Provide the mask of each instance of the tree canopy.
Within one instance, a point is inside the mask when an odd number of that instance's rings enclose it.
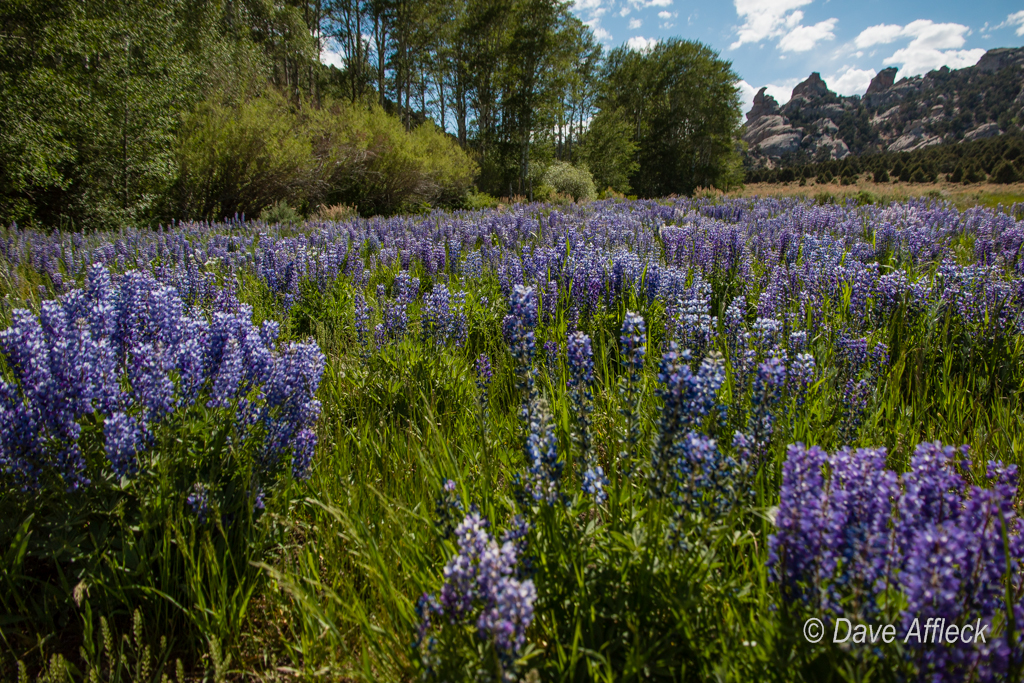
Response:
[[[731,65],[701,43],[671,39],[644,53],[621,47],[606,55],[590,30],[559,0],[186,0],[16,0],[0,8],[0,221],[102,228],[189,217],[222,218],[223,211],[256,210],[285,200],[308,212],[321,202],[352,201],[363,213],[402,210],[422,202],[457,204],[468,185],[460,168],[470,171],[478,189],[492,194],[531,196],[552,162],[565,162],[592,174],[598,188],[654,196],[734,183],[739,105]],[[383,179],[379,187],[403,187],[407,194],[386,199],[355,189],[354,178],[377,178],[400,148],[403,154],[442,156],[398,165],[421,176]],[[324,125],[320,110],[367,127],[358,131],[339,119]],[[410,134],[432,121],[417,139],[399,140],[401,129]],[[325,164],[353,163],[341,174]],[[449,138],[454,145],[426,140],[431,135]],[[371,156],[356,163],[353,148]],[[383,123],[382,115],[394,117],[399,127]],[[266,183],[257,189],[237,183]]]

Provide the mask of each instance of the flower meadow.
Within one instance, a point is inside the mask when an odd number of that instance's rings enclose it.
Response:
[[[11,226],[0,234],[0,510],[2,679],[51,681],[334,680],[433,681],[747,680],[1024,681],[1024,511],[1020,492],[1024,423],[1024,208],[962,210],[934,201],[857,206],[778,199],[673,199],[616,201],[289,225],[233,220],[108,233],[38,233]],[[893,625],[898,638],[832,637],[846,627]],[[944,637],[909,637],[916,625],[942,621]],[[950,638],[946,625],[969,625],[984,638]],[[803,627],[818,618],[827,637],[812,643]]]

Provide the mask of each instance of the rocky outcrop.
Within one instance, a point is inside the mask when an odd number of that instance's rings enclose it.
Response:
[[[987,51],[973,68],[981,72],[990,73],[996,72],[1008,67],[1014,66],[1021,67],[1024,63],[1024,50],[1017,48],[998,48]]]
[[[984,139],[1002,134],[997,123],[990,122],[979,126],[967,132],[963,137],[963,141],[970,141]]]
[[[886,151],[893,152],[909,152],[933,145],[942,143],[942,137],[930,135],[922,133],[911,132],[903,135],[898,138],[886,148]]]
[[[870,83],[865,94],[870,95],[884,92],[890,88],[894,83],[896,74],[898,70],[896,67],[888,67],[877,73]]]
[[[784,156],[798,150],[800,146],[803,136],[800,130],[794,130],[787,132],[778,134],[768,138],[759,143],[757,147],[758,151],[766,156],[775,158]]]
[[[813,72],[807,79],[799,84],[792,90],[792,99],[800,98],[811,100],[824,96],[830,93],[825,83],[818,72]]]
[[[755,96],[753,101],[751,110],[746,114],[747,121],[752,121],[763,116],[775,114],[779,113],[779,106],[775,98],[770,95],[766,94],[766,87],[762,87]]]
[[[803,137],[802,131],[790,125],[785,118],[777,114],[766,114],[758,117],[749,123],[743,137],[749,148],[767,157],[779,157],[797,150]]]
[[[817,71],[793,89],[790,100],[781,105],[761,87],[747,115],[743,137],[756,164],[772,166],[791,163],[806,163],[824,158],[842,159],[849,155],[885,151],[912,151],[944,142],[977,140],[1004,134],[996,120],[1005,111],[1024,128],[1024,48],[1001,48],[988,51],[975,66],[957,70],[942,67],[925,75],[896,80],[899,69],[888,66],[873,77],[864,96],[840,96],[831,91]],[[976,115],[965,108],[969,102],[985,102]],[[994,96],[1003,101],[1009,95],[1013,98],[1001,106],[992,107]]]

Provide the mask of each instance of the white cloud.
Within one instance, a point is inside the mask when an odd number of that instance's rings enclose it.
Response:
[[[573,0],[573,8],[577,11],[593,10],[600,8],[603,0]]]
[[[975,65],[985,53],[985,49],[980,48],[969,50],[951,50],[941,51],[937,49],[908,47],[897,51],[890,57],[884,60],[884,64],[902,64],[899,73],[901,77],[925,74],[929,71],[945,66],[951,69],[958,69]]]
[[[962,50],[970,30],[967,26],[954,23],[938,23],[925,19],[919,19],[904,26],[894,25],[876,25],[863,30],[855,40],[856,47],[863,48],[878,44],[888,44],[903,38],[911,38],[907,46],[899,49],[882,62],[886,64],[901,64],[900,76],[919,75],[943,66],[955,69],[974,65],[984,53],[984,49]],[[1021,18],[1024,23],[1024,11]]]
[[[882,24],[865,28],[855,39],[855,45],[859,48],[865,48],[873,45],[891,43],[902,35],[903,27],[899,25],[890,25]]]
[[[658,13],[658,17],[662,19],[669,19],[673,17],[673,13],[666,11],[662,11]]]
[[[612,35],[604,28],[599,26],[595,24],[591,28],[595,38],[600,41],[609,41],[612,39]]]
[[[837,22],[835,17],[810,26],[796,26],[779,41],[778,48],[783,51],[802,52],[810,51],[820,41],[833,39],[835,36],[832,30]]]
[[[1007,16],[1007,20],[992,28],[993,30],[1016,26],[1017,26],[1016,35],[1019,36],[1024,36],[1024,11],[1018,11]]]
[[[629,0],[630,4],[637,9],[642,9],[650,7],[667,7],[672,5],[673,0]]]
[[[639,18],[630,19],[629,26],[631,30],[640,28],[642,25],[642,20],[638,19]]]
[[[621,8],[620,13],[619,11],[620,16],[624,17],[628,15],[631,11],[631,7],[625,6]]]
[[[842,73],[837,72],[836,74],[826,79],[829,88],[838,94],[848,96],[856,94],[860,95],[864,94],[872,79],[876,74],[875,70],[869,69],[865,70],[849,67]]]
[[[748,43],[756,43],[766,39],[782,36],[798,26],[803,18],[803,13],[797,9],[808,4],[813,0],[733,0],[738,16],[745,21],[737,30],[737,40],[729,46],[731,50]]]
[[[641,36],[633,36],[627,42],[627,46],[632,50],[643,52],[650,50],[658,43],[657,39],[653,38],[645,38]]]
[[[320,59],[322,64],[335,67],[340,69],[344,67],[345,59],[344,55],[341,53],[327,49],[321,50]]]

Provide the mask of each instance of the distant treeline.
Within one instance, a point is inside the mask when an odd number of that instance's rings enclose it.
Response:
[[[747,171],[746,178],[747,183],[778,183],[801,182],[814,178],[818,183],[837,182],[851,185],[859,175],[870,174],[874,182],[906,182],[919,183],[936,182],[940,177],[951,182],[969,184],[988,180],[999,183],[1013,183],[1024,179],[1024,135],[1014,134],[974,141],[932,146],[910,152],[868,154],[860,157],[850,156],[841,161],[833,160],[782,168]]]
[[[99,229],[191,218],[219,218],[285,206],[304,215],[354,209],[365,215],[472,204],[471,189],[499,195],[550,196],[553,191],[585,197],[589,187],[644,196],[691,192],[698,187],[728,187],[742,180],[736,141],[740,110],[732,66],[699,42],[669,40],[642,54],[622,47],[605,55],[589,29],[558,0],[23,0],[0,5],[0,222]],[[339,54],[340,68],[321,63],[328,52]]]

